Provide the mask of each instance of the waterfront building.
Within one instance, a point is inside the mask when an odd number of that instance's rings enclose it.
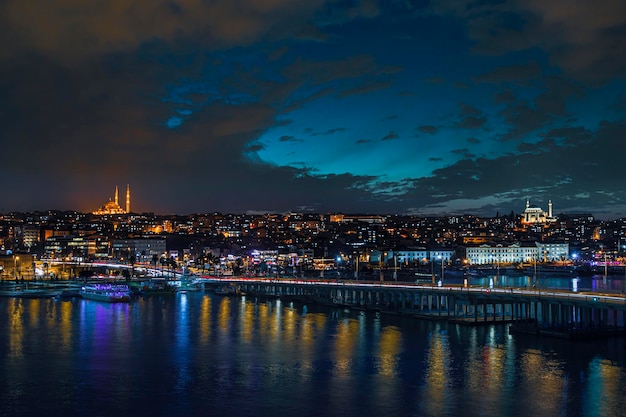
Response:
[[[404,264],[407,265],[426,264],[432,261],[450,263],[454,256],[456,250],[450,249],[439,249],[429,250],[425,248],[416,248],[414,249],[403,249],[387,251],[383,252],[378,250],[371,251],[369,262],[374,263],[393,261],[398,265]]]
[[[439,262],[443,261],[450,264],[455,253],[455,250],[451,249],[435,249],[428,251],[428,257],[429,261]]]
[[[523,245],[519,243],[508,244],[510,245],[498,244],[484,244],[477,246],[472,246],[466,247],[466,259],[469,264],[477,265],[505,263],[518,263],[529,262],[537,257],[538,250],[536,244],[528,245]]]
[[[469,246],[465,248],[465,256],[468,263],[475,265],[504,263],[520,263],[536,261],[545,262],[563,261],[569,258],[569,243],[543,243],[537,242],[530,244],[522,244],[518,242],[510,244],[484,244],[477,246]]]
[[[548,262],[554,262],[567,260],[569,257],[569,243],[549,243],[537,242],[538,258],[539,261]]]
[[[395,255],[397,264],[409,265],[424,264],[428,262],[428,249],[421,247],[423,248],[407,249],[403,249],[392,252],[392,256]]]

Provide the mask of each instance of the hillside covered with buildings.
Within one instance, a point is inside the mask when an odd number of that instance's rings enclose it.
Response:
[[[404,276],[403,271],[434,270],[434,265],[442,265],[449,269],[488,265],[507,267],[522,267],[529,264],[616,265],[624,263],[626,248],[626,219],[599,221],[590,214],[563,214],[556,216],[542,211],[527,204],[525,212],[489,218],[473,216],[420,217],[401,215],[318,214],[306,213],[266,214],[228,214],[158,215],[150,213],[139,214],[120,210],[116,200],[110,213],[102,208],[93,213],[60,211],[0,214],[0,253],[3,259],[3,277],[15,276],[16,257],[22,256],[20,265],[26,260],[59,259],[89,262],[108,260],[159,265],[167,262],[178,267],[189,266],[217,273],[269,272],[288,274],[296,270],[330,269],[348,271],[347,276],[354,276],[353,270],[366,277],[384,268],[392,268],[395,276]],[[22,266],[21,274],[34,274],[34,267]]]

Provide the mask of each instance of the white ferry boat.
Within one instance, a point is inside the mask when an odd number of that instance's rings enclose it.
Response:
[[[80,295],[81,293],[82,298],[108,302],[125,302],[130,301],[130,290],[127,284],[87,284],[81,288]]]

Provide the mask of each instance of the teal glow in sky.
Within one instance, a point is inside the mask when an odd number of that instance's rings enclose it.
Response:
[[[619,170],[626,153],[626,3],[616,0],[589,2],[523,0],[513,1],[311,1],[295,3],[287,0],[144,1],[90,5],[8,0],[0,5],[2,32],[0,107],[1,175],[9,180],[1,210],[72,209],[91,212],[107,199],[114,185],[132,184],[134,210],[162,213],[292,211],[486,215],[523,211],[526,199],[545,208],[551,198],[555,212],[590,212],[599,217],[623,217],[626,213],[626,193]]]

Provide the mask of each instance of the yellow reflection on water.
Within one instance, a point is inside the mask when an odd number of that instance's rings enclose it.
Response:
[[[280,337],[282,330],[282,316],[283,304],[281,300],[277,299],[274,306],[273,305],[273,310],[268,310],[269,328],[270,333],[269,333],[271,341],[275,344],[278,344],[280,341]]]
[[[316,327],[315,326],[315,320],[314,315],[308,315],[303,317],[300,322],[300,327],[298,339],[298,345],[302,351],[307,352],[312,348],[314,340]]]
[[[30,321],[28,324],[29,328],[34,329],[39,329],[39,311],[41,304],[41,299],[30,299],[28,303],[27,302],[28,308],[28,312],[27,316],[29,317]]]
[[[445,415],[445,400],[447,387],[449,386],[449,379],[448,375],[450,364],[450,354],[447,335],[438,324],[429,336],[428,347],[426,357],[426,369],[425,373],[426,395],[429,400],[424,404],[427,415]]]
[[[324,314],[315,313],[317,314],[308,314],[305,316],[301,317],[299,324],[299,332],[297,338],[297,346],[302,353],[302,357],[306,359],[306,366],[312,367],[311,357],[308,355],[315,350],[315,343],[317,339],[317,335],[322,332],[327,322],[327,316]]]
[[[483,393],[488,392],[490,400],[499,403],[501,397],[507,394],[507,385],[504,376],[507,350],[502,347],[491,345],[486,345],[481,349],[482,361],[482,385]]]
[[[241,303],[240,320],[240,326],[242,338],[244,341],[250,343],[252,340],[255,321],[255,316],[253,306],[246,302],[245,298],[238,301]]]
[[[464,372],[464,380],[468,397],[480,399],[474,403],[477,415],[489,415],[498,404],[507,404],[509,399],[511,386],[515,383],[515,351],[511,337],[507,339],[505,344],[499,344],[494,325],[488,329],[484,339],[478,337],[483,334],[474,327],[468,338],[468,343],[464,354],[462,368]]]
[[[521,397],[527,398],[530,404],[529,409],[535,410],[538,415],[557,415],[561,414],[562,407],[561,400],[563,396],[563,392],[566,388],[567,380],[566,376],[560,366],[561,365],[554,355],[533,349],[528,349],[522,353],[520,370],[522,374],[519,388]]]
[[[401,350],[401,346],[402,338],[399,329],[395,327],[390,326],[383,328],[380,336],[378,350],[378,355],[379,373],[384,376],[395,376],[397,371],[398,361],[398,355]]]
[[[14,302],[7,304],[11,310],[9,315],[10,319],[8,336],[10,340],[9,343],[9,356],[14,358],[23,356],[23,350],[24,328],[22,321],[24,311],[22,299],[16,299],[12,301]]]
[[[282,335],[284,341],[292,341],[295,339],[296,335],[297,320],[299,316],[294,310],[293,303],[291,303],[284,308],[283,315],[283,328]]]
[[[338,323],[334,349],[335,363],[335,372],[346,372],[350,370],[359,328],[356,320],[346,318]]]
[[[72,325],[71,321],[72,317],[72,302],[61,302],[57,304],[57,308],[59,312],[59,320],[50,324],[55,325],[59,328],[60,332],[60,339],[59,343],[62,350],[70,350],[73,338]]]
[[[328,320],[328,316],[325,314],[321,313],[318,313],[314,314],[308,314],[307,317],[307,321],[311,322],[312,329],[313,329],[318,332],[320,332],[327,326]]]
[[[230,315],[230,307],[231,301],[230,297],[222,297],[219,304],[218,317],[218,327],[222,332],[227,333],[229,327]]]
[[[296,341],[296,345],[300,352],[299,355],[302,359],[300,366],[299,376],[302,383],[300,387],[307,387],[306,390],[315,390],[314,385],[307,384],[312,379],[317,367],[315,364],[316,354],[318,352],[320,343],[324,343],[326,338],[322,337],[328,322],[328,315],[321,313],[307,313],[302,315],[299,324],[299,333]]]
[[[212,302],[212,298],[208,296],[203,296],[200,306],[199,319],[199,339],[200,343],[204,345],[208,343],[211,332],[211,318]]]
[[[259,326],[259,334],[262,341],[266,341],[267,338],[271,337],[272,327],[272,321],[274,321],[270,318],[271,310],[269,303],[259,303],[257,306],[257,314]]]

